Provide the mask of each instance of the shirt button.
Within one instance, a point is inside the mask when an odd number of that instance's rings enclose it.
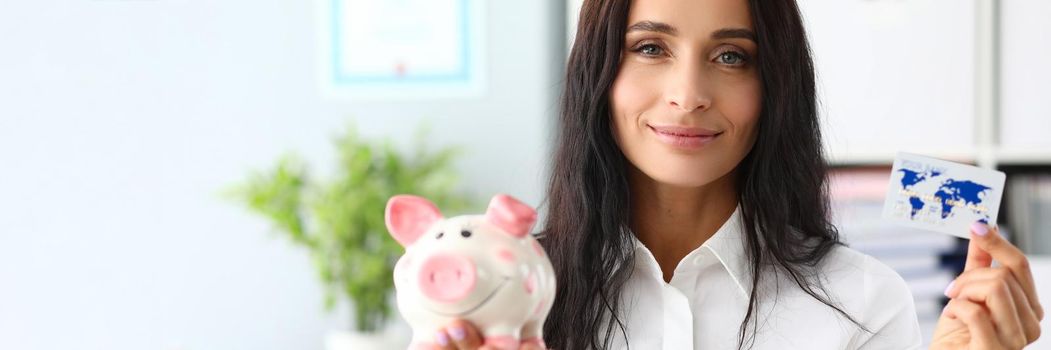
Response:
[[[693,258],[693,261],[694,265],[699,266],[705,263],[706,257],[706,255],[702,254],[698,256]]]
[[[693,258],[693,264],[696,266],[700,266],[705,264],[711,257],[711,253],[705,249],[697,254],[697,256]]]

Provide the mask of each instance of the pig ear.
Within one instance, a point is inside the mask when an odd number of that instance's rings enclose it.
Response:
[[[429,201],[421,197],[409,195],[396,195],[388,201],[385,212],[385,221],[390,234],[402,245],[407,247],[417,240],[432,225],[437,221],[442,219],[439,209]]]
[[[498,194],[492,198],[486,213],[486,220],[517,238],[523,237],[529,233],[536,220],[537,214],[534,209],[512,197],[504,194]]]

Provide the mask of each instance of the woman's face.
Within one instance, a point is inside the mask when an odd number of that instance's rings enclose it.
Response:
[[[631,5],[620,68],[610,92],[614,134],[619,147],[634,167],[657,182],[682,187],[698,187],[708,184],[732,171],[748,153],[755,141],[761,104],[760,81],[753,60],[757,51],[748,5],[745,0],[634,0]]]

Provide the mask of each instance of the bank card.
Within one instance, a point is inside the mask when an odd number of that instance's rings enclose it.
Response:
[[[883,210],[883,218],[903,225],[945,233],[968,239],[971,226],[976,220],[995,225],[1005,183],[1005,173],[904,152],[900,152],[895,158]]]

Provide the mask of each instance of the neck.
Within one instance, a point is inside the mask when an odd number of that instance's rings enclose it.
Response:
[[[708,240],[725,223],[737,207],[737,196],[732,172],[708,184],[697,187],[683,187],[659,183],[632,166],[629,177],[631,190],[631,206],[632,210],[631,227],[636,236],[652,253],[661,269],[665,282],[670,282],[677,265],[685,256]]]

